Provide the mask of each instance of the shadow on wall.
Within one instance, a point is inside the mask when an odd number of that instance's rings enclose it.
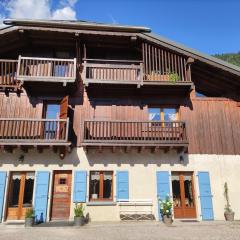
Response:
[[[155,153],[151,153],[148,149],[140,153],[136,150],[128,153],[123,152],[125,151],[119,150],[114,153],[110,150],[104,150],[100,153],[98,150],[92,149],[86,153],[87,160],[90,166],[94,166],[96,164],[104,164],[102,165],[107,166],[110,164],[117,164],[115,165],[120,166],[123,164],[128,164],[131,166],[138,165],[143,165],[146,167],[153,164],[159,166],[166,164],[170,164],[172,166],[182,164],[180,165],[187,166],[189,163],[189,159],[188,154],[184,154],[182,153],[180,154],[175,151],[171,151],[167,153],[164,153],[164,151],[159,151]]]
[[[45,150],[41,153],[40,153],[35,150],[29,150],[28,153],[24,153],[20,150],[16,150],[12,153],[5,153],[1,152],[0,155],[0,167],[7,164],[14,165],[14,167],[22,166],[26,167],[26,165],[30,167],[32,167],[37,164],[42,165],[47,168],[50,165],[57,165],[60,167],[69,165],[70,166],[78,166],[80,163],[80,159],[78,154],[77,153],[77,148],[73,148],[71,152],[66,154],[65,158],[64,159],[60,159],[59,154],[55,153],[51,150]],[[19,159],[23,156],[23,160]]]

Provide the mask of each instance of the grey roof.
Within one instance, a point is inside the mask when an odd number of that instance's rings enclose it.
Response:
[[[4,24],[9,25],[31,26],[35,26],[54,27],[61,27],[77,29],[89,29],[89,30],[93,29],[104,30],[114,31],[135,32],[150,32],[151,30],[152,29],[146,27],[140,26],[130,26],[126,25],[110,24],[99,23],[86,21],[80,21],[54,20],[41,20],[21,19],[7,19],[3,21]]]

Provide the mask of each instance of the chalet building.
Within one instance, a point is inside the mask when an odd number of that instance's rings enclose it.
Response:
[[[83,203],[91,221],[117,221],[131,219],[160,219],[158,198],[165,199],[166,195],[172,199],[174,207],[173,214],[175,219],[218,220],[224,219],[224,182],[228,183],[231,207],[235,212],[235,218],[240,220],[240,68],[183,46],[151,33],[149,28],[143,27],[102,24],[82,21],[65,21],[17,20],[11,19],[5,21],[6,27],[0,31],[0,221],[23,220],[27,208],[34,207],[37,221],[66,220],[73,219],[75,203]]]

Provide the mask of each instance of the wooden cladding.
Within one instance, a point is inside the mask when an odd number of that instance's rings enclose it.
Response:
[[[84,62],[84,84],[93,83],[119,83],[138,84],[142,84],[143,75],[142,70],[142,63],[139,61],[134,61],[108,60],[86,59]]]
[[[18,89],[19,87],[19,83],[17,80],[17,75],[16,77],[17,69],[17,60],[0,60],[0,88],[13,88]]]
[[[19,56],[18,64],[17,79],[23,81],[37,81],[58,82],[62,82],[66,83],[69,82],[74,82],[76,78],[76,59],[65,59],[49,58],[45,58],[25,57]]]
[[[190,66],[187,61],[187,58],[178,54],[148,43],[142,43],[142,49],[144,68],[144,81],[153,81],[170,82],[168,81],[177,82],[191,82],[190,73]]]
[[[102,145],[106,145],[119,144],[126,145],[151,144],[155,146],[161,145],[165,146],[169,146],[181,144],[187,144],[187,138],[186,134],[185,123],[176,121],[177,122],[145,121],[108,121],[88,120],[84,122],[84,136],[83,143],[87,145],[95,144]]]
[[[0,118],[0,142],[7,143],[16,142],[20,143],[25,142],[23,143],[28,143],[34,145],[37,141],[37,143],[62,142],[68,142],[68,135],[69,119],[37,119],[7,118]]]
[[[194,154],[240,154],[240,108],[236,107],[236,102],[227,99],[209,98],[203,99],[192,99],[192,107],[184,106],[180,108],[181,119],[186,122],[189,144],[189,153]]]

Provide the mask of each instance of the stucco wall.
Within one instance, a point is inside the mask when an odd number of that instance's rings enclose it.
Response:
[[[56,170],[111,170],[115,172],[118,170],[129,170],[129,195],[130,199],[152,199],[153,203],[153,212],[157,218],[156,179],[156,171],[162,170],[175,171],[193,171],[195,178],[195,190],[197,209],[197,214],[199,221],[201,218],[201,212],[200,207],[197,171],[209,171],[210,175],[211,187],[213,199],[214,216],[215,220],[221,220],[225,217],[223,215],[225,203],[223,192],[223,188],[224,182],[228,181],[230,202],[235,214],[236,219],[240,219],[240,207],[239,203],[240,197],[240,155],[235,156],[231,155],[184,155],[184,163],[179,163],[179,154],[174,151],[166,153],[162,151],[152,153],[147,150],[140,153],[133,151],[126,153],[123,151],[117,151],[113,153],[109,150],[105,150],[101,153],[92,149],[86,154],[82,148],[74,148],[71,153],[66,156],[64,160],[59,159],[58,155],[49,150],[44,150],[44,153],[39,153],[35,150],[30,150],[27,154],[17,150],[13,153],[0,153],[0,170],[13,171],[26,171],[47,170],[51,171]],[[108,221],[119,220],[119,207],[117,204],[112,206],[86,206],[86,212],[89,212],[92,221]],[[24,162],[20,163],[18,159],[21,154],[24,154]],[[71,214],[70,218],[73,218],[73,211],[74,205],[72,202],[71,210]],[[116,195],[116,181],[114,181],[114,199]],[[52,181],[50,181],[49,196],[51,195]],[[48,212],[48,219],[50,210],[50,199],[49,197]],[[6,192],[9,190],[6,187]]]

